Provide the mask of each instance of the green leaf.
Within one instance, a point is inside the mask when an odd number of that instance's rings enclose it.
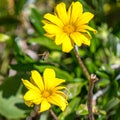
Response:
[[[3,98],[2,93],[1,91],[0,94],[0,114],[9,119],[16,119],[25,118],[25,111],[22,107],[21,109],[21,106],[24,105],[23,99],[20,98],[15,96],[12,96],[6,99],[7,98]]]
[[[98,81],[97,86],[100,87],[106,87],[109,83],[110,85],[110,80],[108,79],[103,79],[102,77],[102,79]]]
[[[77,115],[88,115],[88,112],[87,105],[81,104],[78,109],[77,111]]]
[[[16,0],[15,3],[15,11],[17,15],[20,13],[26,1],[27,0]]]
[[[106,111],[110,111],[108,110],[112,109],[120,103],[120,99],[113,97],[115,98],[113,98],[109,101],[108,102],[106,106],[105,107]]]
[[[68,82],[69,82],[73,81],[73,77],[66,71],[60,69],[54,66],[50,65],[41,65],[37,66],[39,65],[35,65],[33,66],[41,72],[42,72],[46,69],[44,68],[51,68],[55,70],[56,74],[57,77],[60,78],[64,79]]]
[[[34,69],[35,69],[34,66],[35,63],[17,63],[19,64],[10,65],[10,68],[14,70],[26,72],[26,71],[30,71]]]
[[[70,101],[69,104],[64,112],[63,112],[58,116],[59,118],[59,120],[71,120],[69,119],[74,120],[76,114],[75,113],[75,112],[78,107],[80,103],[80,98],[76,97],[77,98],[72,99],[71,103]],[[72,115],[72,113],[73,113],[73,114]]]
[[[61,50],[61,46],[57,46],[54,42],[54,41],[46,37],[42,36],[41,36],[37,38],[33,38],[28,41],[30,43],[36,43],[46,47],[53,50]]]
[[[7,35],[3,34],[0,33],[0,42],[4,42],[10,39],[11,38]]]
[[[7,78],[3,80],[5,81],[0,85],[0,89],[2,92],[3,97],[8,98],[12,95],[14,96],[18,94],[19,90],[20,86],[21,88],[21,82],[22,84],[21,78],[23,78],[23,77],[28,75],[24,73],[22,73],[20,74],[18,71],[18,74],[14,76],[10,77],[5,77]]]
[[[44,31],[42,27],[43,26],[41,21],[42,21],[43,16],[42,18],[42,16],[35,7],[32,6],[31,9],[30,20],[37,32],[41,35],[45,34],[44,33]]]
[[[82,87],[87,83],[85,82],[78,82],[74,83],[71,83],[67,85],[67,89],[69,90],[69,99],[73,99],[75,97],[80,94]]]
[[[25,71],[30,71],[35,69],[42,73],[44,73],[42,72],[46,69],[44,68],[51,68],[55,70],[56,74],[57,77],[65,79],[68,83],[69,82],[73,81],[73,77],[66,71],[62,70],[59,68],[51,65],[39,63],[30,63],[24,64],[20,63],[18,64],[9,66],[11,67],[11,68],[20,72],[20,71],[27,72]]]
[[[103,71],[96,71],[96,74],[102,78],[104,78],[109,79],[109,75]]]

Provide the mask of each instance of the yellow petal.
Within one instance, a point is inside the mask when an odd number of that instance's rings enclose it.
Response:
[[[27,92],[26,93],[24,96],[24,100],[26,101],[25,104],[26,102],[28,106],[32,103],[37,105],[40,104],[43,98],[42,99],[41,94],[36,91],[32,90],[30,90]]]
[[[68,24],[68,18],[66,10],[66,5],[62,2],[56,6],[55,11],[55,15],[57,15],[59,19],[64,23],[62,24]]]
[[[68,14],[70,17],[70,23],[73,23],[74,25],[74,23],[77,19],[78,17],[82,15],[83,10],[82,5],[80,2],[72,2],[72,3],[68,10]]]
[[[55,92],[57,90],[65,89],[67,87],[62,86],[58,86],[54,88]]]
[[[81,46],[82,44],[82,39],[80,39],[81,37],[79,33],[80,32],[75,32],[70,34],[71,39],[75,42],[76,45]]]
[[[63,24],[61,20],[56,16],[49,13],[48,13],[44,15],[45,20],[46,19],[50,22],[51,22],[56,25],[60,27],[63,27]]]
[[[54,85],[55,87],[61,84],[62,83],[66,82],[65,81],[64,79],[55,78],[54,83]]]
[[[63,52],[67,52],[66,53],[70,52],[73,48],[72,42],[71,41],[67,34],[66,34],[64,38],[63,39],[62,48]]]
[[[54,34],[54,35],[61,32],[63,30],[61,28],[55,25],[51,24],[47,24],[43,27],[45,31],[49,34]]]
[[[27,106],[29,107],[33,107],[34,105],[32,101],[24,101]]]
[[[52,69],[46,68],[43,74],[44,81],[45,87],[45,89],[51,89],[52,86],[53,88],[53,84],[55,77],[55,71]]]
[[[34,85],[27,80],[22,79],[22,81],[26,88],[30,90],[31,89],[35,90],[39,92],[39,89]]]
[[[82,41],[82,43],[87,45],[90,46],[90,39],[88,39],[88,38],[85,34],[79,33],[79,37]]]
[[[95,16],[93,14],[89,12],[86,12],[82,14],[78,19],[75,24],[77,25],[75,26],[78,26],[82,24],[86,24]]]
[[[83,25],[83,28],[94,32],[95,35],[97,31],[89,26],[87,25]]]
[[[59,106],[62,111],[64,111],[66,107],[68,104],[65,98],[62,96],[58,94],[54,94],[54,95],[49,97],[48,100],[50,103],[55,105]]]
[[[58,94],[62,96],[67,100],[68,97],[64,92],[60,91],[56,91],[56,94]]]
[[[32,80],[33,84],[35,84],[41,91],[44,90],[44,86],[42,78],[40,74],[38,74],[40,73],[35,70],[34,70],[32,71],[31,72],[31,77],[33,81]]]
[[[46,33],[45,35],[44,33],[45,36],[53,40],[53,39],[55,35]]]
[[[40,112],[42,112],[48,110],[51,106],[46,99],[43,99],[42,103],[41,101]]]
[[[76,30],[77,31],[85,33],[88,33],[90,35],[88,31],[89,29],[89,31],[93,31],[95,35],[97,31],[96,30],[92,28],[87,25],[81,25],[77,27]]]
[[[66,34],[62,32],[58,34],[56,34],[55,41],[56,45],[61,45],[63,42],[65,35]]]

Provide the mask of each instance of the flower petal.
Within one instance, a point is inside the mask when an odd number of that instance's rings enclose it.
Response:
[[[77,27],[78,26],[82,24],[86,24],[95,16],[93,14],[89,12],[86,12],[82,14],[75,23]]]
[[[55,38],[55,41],[56,45],[61,45],[63,42],[65,35],[64,31],[63,33],[62,31],[61,33],[57,34]]]
[[[65,80],[57,78],[55,78],[55,71],[52,69],[46,68],[43,74],[45,86],[45,90],[46,88],[47,90],[55,88],[55,87],[64,82],[65,82]]]
[[[86,34],[79,33],[79,37],[82,41],[82,43],[87,45],[90,46],[90,40],[86,35]]]
[[[39,92],[39,89],[27,80],[22,79],[22,81],[26,88],[30,90],[31,89],[35,90]]]
[[[32,71],[31,72],[31,77],[33,81],[32,80],[33,85],[34,83],[41,91],[44,90],[44,86],[42,78],[40,74],[38,74],[40,73],[35,70],[34,70]]]
[[[67,34],[66,34],[64,38],[63,39],[62,48],[63,52],[67,52],[67,53],[71,51],[73,48],[72,42],[71,41]]]
[[[25,103],[29,106],[32,104],[34,104],[39,105],[41,102],[43,98],[42,98],[40,93],[34,90],[30,90],[27,92],[26,93],[24,96]]]
[[[55,9],[55,14],[60,18],[58,19],[62,20],[63,24],[68,24],[68,20],[69,22],[66,10],[66,6],[63,2],[59,4],[58,4]]]
[[[86,29],[94,32],[95,35],[97,31],[91,27],[87,25],[86,25],[81,26],[84,28],[82,29]]]
[[[51,24],[47,24],[43,27],[45,31],[49,34],[54,34],[54,35],[61,32],[63,30],[61,28],[55,25]]]
[[[56,16],[49,13],[48,13],[44,15],[45,20],[46,19],[50,22],[51,22],[56,25],[60,27],[63,27],[63,24],[61,20]]]
[[[53,85],[53,84],[55,77],[55,71],[52,69],[46,68],[43,74],[44,81],[45,87],[45,89],[50,89]]]
[[[83,10],[82,5],[80,2],[72,2],[72,3],[68,10],[68,14],[70,17],[70,23],[73,24],[74,24],[74,23],[77,19],[78,17],[82,15]]]
[[[75,42],[76,45],[81,46],[82,44],[82,40],[80,39],[81,37],[79,33],[80,32],[75,32],[70,34],[71,39]]]
[[[62,111],[64,111],[66,107],[68,104],[65,98],[62,96],[58,94],[55,94],[51,96],[48,98],[48,101],[52,104],[59,106]]]
[[[58,86],[59,85],[62,83],[66,82],[65,81],[64,79],[55,78],[54,83],[54,87]]]
[[[55,91],[63,89],[66,89],[66,87],[62,86],[58,86],[54,88]]]
[[[42,112],[48,110],[51,106],[46,99],[43,99],[42,103],[41,101],[40,112]]]

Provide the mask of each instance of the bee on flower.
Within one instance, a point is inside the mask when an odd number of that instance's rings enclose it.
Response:
[[[67,11],[66,9],[66,5],[62,2],[57,5],[54,11],[54,14],[52,14],[48,13],[44,15],[44,19],[43,21],[44,25],[43,27],[46,32],[46,36],[54,40],[56,45],[62,45],[62,51],[65,52],[69,52],[73,49],[75,44],[78,46],[81,46],[83,44],[90,45],[90,40],[91,38],[90,31],[96,32],[97,31],[89,26],[88,25],[89,21],[95,16],[92,13],[88,12],[83,12],[83,7],[81,3],[79,2],[72,2],[72,3],[68,9]]]

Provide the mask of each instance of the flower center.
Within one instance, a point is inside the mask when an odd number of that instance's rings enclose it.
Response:
[[[51,95],[49,91],[43,91],[42,96],[45,98],[49,97]]]
[[[68,35],[69,34],[75,31],[75,27],[72,25],[67,25],[63,27],[64,33],[65,31]]]

